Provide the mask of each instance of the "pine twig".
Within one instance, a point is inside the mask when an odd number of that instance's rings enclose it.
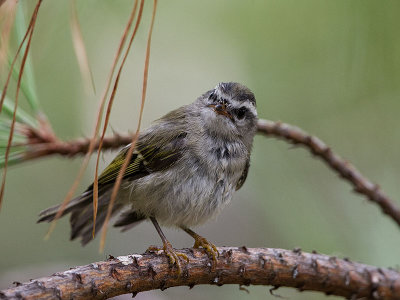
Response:
[[[163,290],[170,287],[179,286],[187,286],[191,288],[198,284],[222,285],[227,284],[250,285],[272,285],[271,291],[281,287],[289,287],[296,288],[300,291],[310,290],[322,292],[328,295],[335,295],[353,299],[365,298],[370,299],[400,299],[400,273],[393,270],[379,268],[315,253],[302,253],[300,249],[290,250],[263,248],[229,247],[219,247],[220,256],[215,264],[202,249],[184,249],[179,251],[186,254],[191,260],[184,266],[183,274],[178,277],[176,267],[169,265],[167,256],[161,253],[146,253],[142,255],[135,254],[115,258],[78,267],[24,283],[0,292],[0,299],[104,299],[127,293],[135,295],[140,292],[159,289]]]
[[[28,160],[45,157],[56,154],[63,156],[72,157],[78,155],[83,155],[89,150],[90,139],[79,138],[81,139],[72,140],[66,142],[58,140],[49,142],[34,144],[29,144],[30,146],[28,150],[24,155],[23,160]],[[103,150],[118,149],[123,145],[130,143],[133,135],[127,134],[125,135],[115,134],[113,136],[105,137],[103,141]],[[99,145],[99,139],[94,144],[93,148],[97,149]]]
[[[380,206],[383,212],[389,216],[400,226],[400,209],[381,189],[378,185],[373,183],[361,174],[353,165],[336,154],[322,141],[318,138],[310,135],[299,128],[291,125],[279,122],[274,122],[266,120],[259,120],[258,125],[258,132],[268,136],[279,138],[296,145],[299,144],[305,147],[322,160],[332,169],[338,173],[341,177],[350,182],[353,187],[355,192],[364,195],[372,202]]]

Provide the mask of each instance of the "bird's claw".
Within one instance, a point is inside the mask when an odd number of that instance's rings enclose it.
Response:
[[[208,255],[212,257],[213,261],[216,262],[219,255],[219,253],[216,246],[203,237],[199,236],[196,236],[194,246],[192,247],[196,248],[200,248],[201,247],[205,249]]]
[[[152,251],[152,252],[156,251],[160,251],[162,250],[168,258],[170,264],[172,265],[176,265],[178,271],[178,275],[181,275],[182,271],[182,267],[180,262],[179,257],[183,258],[188,264],[189,260],[189,259],[187,255],[176,251],[169,242],[165,242],[167,243],[164,243],[162,248],[159,248],[155,246],[148,247],[148,251]]]

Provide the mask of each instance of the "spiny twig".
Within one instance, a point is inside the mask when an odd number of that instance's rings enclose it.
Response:
[[[258,132],[269,136],[273,136],[284,140],[293,144],[299,144],[309,149],[312,153],[320,158],[325,162],[342,177],[352,184],[355,192],[365,195],[369,200],[379,205],[384,213],[388,215],[400,226],[400,209],[381,189],[378,185],[373,183],[361,174],[353,165],[336,154],[322,141],[318,138],[310,135],[299,128],[291,125],[279,122],[274,122],[266,120],[259,120],[258,125]]]
[[[135,295],[140,292],[159,289],[164,290],[171,287],[180,286],[187,286],[191,288],[200,284],[223,285],[227,284],[250,285],[270,285],[275,289],[282,287],[291,287],[303,291],[318,291],[330,295],[342,296],[348,299],[400,299],[400,274],[394,270],[379,268],[319,254],[304,253],[297,249],[292,251],[280,249],[235,247],[221,247],[217,249],[220,254],[215,264],[207,255],[204,250],[191,248],[178,251],[189,256],[189,262],[185,263],[182,275],[178,277],[176,267],[169,264],[168,259],[163,253],[146,253],[142,255],[135,254],[126,256],[122,256],[56,273],[48,277],[41,278],[4,290],[0,292],[0,299],[103,299],[129,293]]]

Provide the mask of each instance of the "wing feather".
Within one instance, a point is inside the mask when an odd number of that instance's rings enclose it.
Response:
[[[185,119],[182,108],[172,112],[162,119],[151,128],[142,134],[140,136],[130,162],[124,174],[124,178],[137,179],[145,176],[151,173],[163,170],[169,167],[181,158],[185,145],[187,133],[185,131]],[[130,145],[124,147],[111,163],[104,170],[99,177],[99,185],[104,185],[115,182],[119,172],[123,164]]]

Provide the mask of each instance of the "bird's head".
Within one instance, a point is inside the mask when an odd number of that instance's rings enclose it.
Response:
[[[203,106],[201,115],[207,129],[209,131],[213,134],[222,136],[229,139],[248,137],[252,139],[255,133],[257,124],[257,116],[256,103],[254,95],[247,87],[239,83],[231,82],[226,83],[219,83],[214,89],[207,92],[200,98],[201,105]]]

